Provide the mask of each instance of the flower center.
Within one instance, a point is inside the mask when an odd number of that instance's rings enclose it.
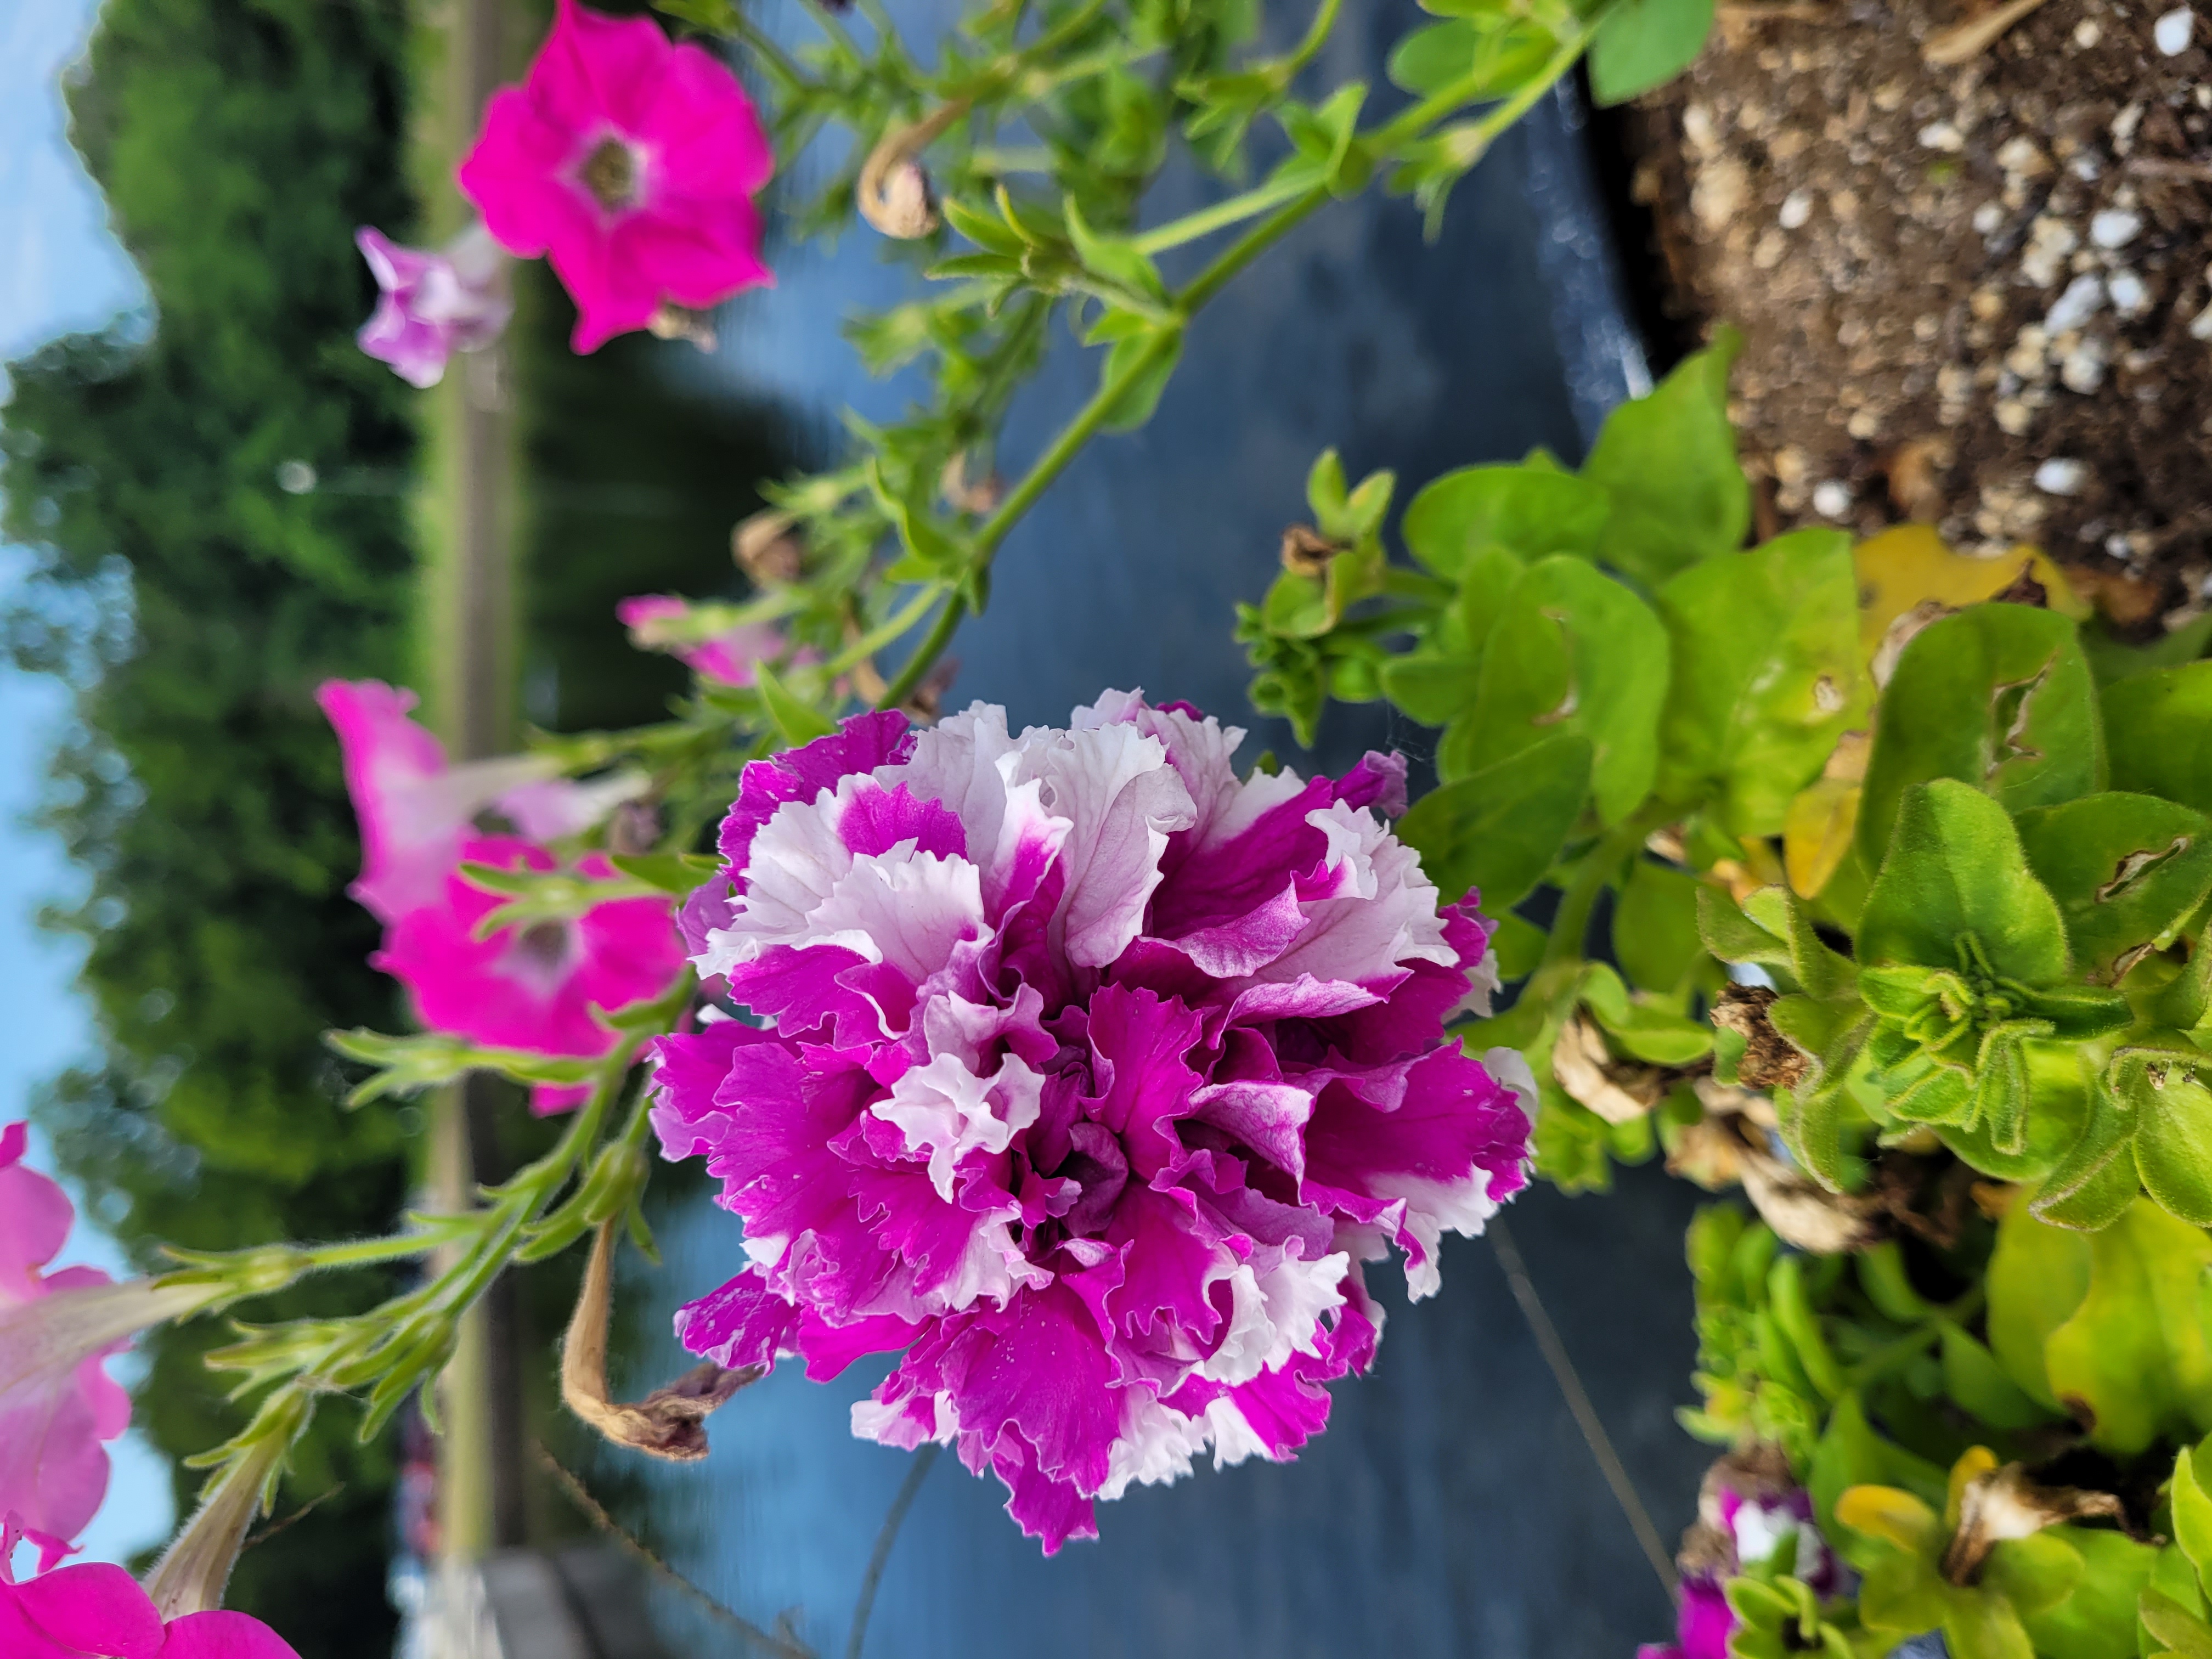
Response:
[[[610,137],[602,141],[584,161],[580,175],[586,187],[603,208],[611,212],[634,205],[638,197],[638,167],[635,152],[618,138]]]
[[[560,921],[546,921],[530,925],[519,932],[513,950],[522,963],[550,978],[558,976],[567,965],[570,952],[571,933],[568,925]]]

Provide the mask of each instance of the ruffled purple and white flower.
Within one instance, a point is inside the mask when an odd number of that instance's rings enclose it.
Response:
[[[832,736],[750,768],[720,836],[724,870],[686,905],[683,925],[697,967],[749,1013],[659,1043],[655,1124],[668,1157],[704,1156],[744,1226],[744,1270],[678,1316],[686,1346],[732,1368],[795,1354],[822,1380],[870,1352],[902,1352],[896,1369],[853,1414],[855,1433],[902,1448],[942,1441],[1009,1486],[1011,1514],[1048,1549],[1096,1532],[1092,1502],[1182,1475],[1210,1448],[1217,1464],[1289,1457],[1327,1422],[1327,1382],[1370,1364],[1382,1320],[1362,1267],[1399,1249],[1414,1297],[1437,1289],[1442,1234],[1473,1234],[1524,1181],[1532,1084],[1516,1054],[1469,1058],[1443,1031],[1456,1010],[1486,1006],[1495,976],[1473,902],[1446,902],[1377,813],[1403,807],[1403,763],[1372,755],[1341,780],[1233,770],[1241,733],[1188,708],[1113,692],[1060,728],[1009,732],[1002,709],[981,704],[919,733],[892,713],[853,718]]]

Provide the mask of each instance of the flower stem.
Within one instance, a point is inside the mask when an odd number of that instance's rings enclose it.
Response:
[[[1171,249],[1259,214],[1311,189],[1306,181],[1292,179],[1264,184],[1141,234],[1133,239],[1133,246],[1147,256]]]
[[[805,95],[820,90],[818,85],[805,70],[775,41],[744,15],[742,8],[733,5],[731,9],[732,31],[760,60],[766,70],[793,92]]]

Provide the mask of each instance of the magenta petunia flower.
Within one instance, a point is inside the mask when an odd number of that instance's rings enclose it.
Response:
[[[617,617],[628,630],[634,647],[672,653],[702,677],[738,688],[753,685],[757,663],[779,658],[787,647],[782,632],[768,623],[741,624],[702,640],[687,639],[682,629],[694,612],[690,602],[670,595],[642,595],[623,599],[617,606]],[[800,660],[811,655],[802,651]]]
[[[0,1653],[10,1659],[300,1659],[295,1650],[261,1621],[233,1611],[203,1611],[165,1622],[146,1591],[120,1566],[89,1563],[62,1567],[17,1583],[9,1565],[20,1529],[12,1516],[0,1522]]]
[[[1494,985],[1482,921],[1439,893],[1372,809],[1402,799],[1403,767],[1374,756],[1341,780],[1232,770],[1241,734],[1188,708],[1113,692],[1060,728],[1009,734],[1002,709],[980,705],[917,734],[896,714],[859,716],[819,742],[749,767],[720,837],[725,872],[685,906],[695,962],[766,1025],[725,1020],[659,1043],[655,1124],[668,1157],[704,1154],[744,1226],[747,1267],[678,1316],[685,1346],[732,1368],[796,1353],[822,1378],[867,1352],[903,1351],[896,1369],[854,1413],[855,1433],[902,1448],[936,1439],[1008,1486],[1010,1513],[1047,1548],[1096,1533],[1093,1501],[1181,1476],[1209,1446],[1218,1464],[1288,1457],[1327,1422],[1329,1381],[1370,1364],[1382,1322],[1361,1265],[1401,1249],[1414,1297],[1437,1289],[1441,1234],[1472,1234],[1524,1182],[1533,1081],[1505,1050],[1479,1063],[1443,1036],[1444,1020]]]
[[[1725,1596],[1725,1583],[1746,1567],[1770,1563],[1802,1581],[1820,1597],[1828,1599],[1850,1589],[1846,1569],[1831,1550],[1815,1524],[1810,1495],[1791,1483],[1778,1482],[1769,1472],[1724,1458],[1710,1470],[1700,1494],[1699,1522],[1719,1547],[1693,1570],[1686,1557],[1680,1590],[1675,1643],[1639,1646],[1638,1659],[1727,1659],[1737,1620]]]
[[[395,244],[374,227],[360,227],[355,238],[381,291],[377,309],[356,337],[362,352],[390,365],[398,374],[419,388],[438,384],[453,352],[480,350],[498,338],[513,313],[503,272],[507,255],[478,222],[440,250],[419,250]]]
[[[445,882],[480,813],[496,811],[532,840],[550,841],[587,829],[647,781],[632,773],[580,785],[556,776],[557,763],[544,757],[511,756],[451,766],[440,740],[408,717],[416,696],[377,682],[331,681],[319,686],[317,699],[340,738],[348,788],[360,823],[363,848],[363,872],[349,890],[362,905],[387,925],[413,908],[443,902]]]
[[[456,870],[445,876],[441,902],[416,907],[396,918],[372,963],[408,985],[422,1024],[488,1044],[559,1056],[594,1057],[611,1050],[618,1038],[592,1012],[616,1010],[666,990],[684,966],[684,956],[666,898],[643,896],[599,903],[578,919],[505,928],[478,940],[477,925],[505,900],[470,883]],[[459,860],[507,868],[556,869],[559,862],[541,847],[512,836],[478,836],[461,844]],[[586,1097],[581,1086],[541,1085],[532,1092],[532,1109],[542,1113],[567,1109]],[[602,879],[616,873],[604,856],[592,854],[575,866],[582,875]]]
[[[732,70],[696,44],[674,45],[650,18],[614,19],[568,0],[558,0],[554,25],[521,87],[503,88],[489,100],[478,143],[459,167],[458,182],[501,244],[520,256],[546,255],[579,307],[573,348],[588,353],[616,334],[645,327],[665,306],[703,311],[743,289],[773,283],[759,253],[762,222],[752,199],[773,173],[774,155],[751,103]]]

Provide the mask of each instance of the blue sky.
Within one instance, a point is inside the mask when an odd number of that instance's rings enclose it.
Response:
[[[97,0],[0,0],[0,361],[19,356],[62,332],[97,326],[145,298],[135,271],[111,234],[103,202],[67,143],[59,76],[82,51]],[[77,878],[57,844],[23,822],[38,799],[45,763],[69,714],[59,685],[0,668],[0,1122],[21,1116],[34,1085],[84,1049],[89,1039],[86,1011],[72,990],[76,953],[35,927],[39,907],[74,890]],[[163,1537],[173,1523],[165,1465],[131,1437],[112,1449],[114,1469],[108,1500],[84,1540],[87,1559],[119,1560]],[[123,1271],[120,1258],[110,1242],[81,1226],[61,1259]],[[0,591],[21,580],[26,561],[21,550],[0,546]],[[46,1164],[48,1150],[34,1137],[31,1162]],[[128,1377],[128,1359],[116,1364],[116,1374]]]

